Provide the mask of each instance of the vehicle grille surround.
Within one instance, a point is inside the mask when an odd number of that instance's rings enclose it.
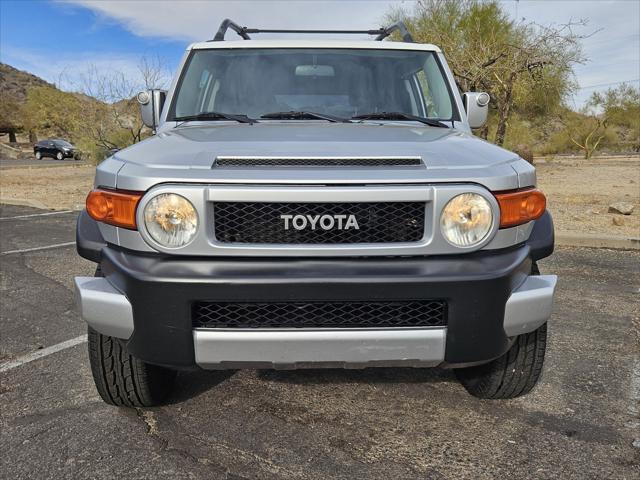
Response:
[[[412,300],[408,301],[358,301],[336,302],[280,302],[270,303],[248,302],[195,302],[192,308],[193,328],[256,329],[299,329],[303,328],[318,329],[363,328],[399,328],[438,327],[445,326],[447,322],[447,303],[442,300]]]
[[[409,157],[405,158],[399,157],[329,157],[325,158],[319,157],[216,157],[215,166],[220,167],[277,167],[281,166],[288,167],[323,167],[346,166],[362,167],[417,166],[423,166],[422,158],[416,157]]]
[[[265,244],[333,244],[404,243],[420,241],[424,237],[425,215],[425,202],[329,203],[273,203],[251,202],[215,202],[214,207],[214,228],[217,241],[223,243]],[[309,224],[305,229],[297,230],[290,224],[289,229],[285,229],[285,223],[280,215],[303,215],[320,216],[351,215],[355,216],[359,228],[335,229],[323,230],[318,223],[313,230]]]

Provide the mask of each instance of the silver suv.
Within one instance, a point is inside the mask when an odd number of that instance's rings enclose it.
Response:
[[[75,278],[80,315],[88,322],[90,363],[99,395],[110,404],[135,407],[157,405],[169,394],[177,369],[192,369],[410,366],[453,368],[469,393],[482,398],[511,398],[529,392],[540,376],[557,277],[538,273],[537,261],[553,253],[553,225],[532,166],[517,155],[472,136],[471,130],[485,123],[490,96],[475,91],[461,95],[439,47],[414,43],[403,24],[375,30],[339,32],[375,35],[375,40],[252,40],[249,35],[273,30],[248,29],[225,19],[214,40],[189,46],[169,91],[146,91],[138,95],[143,119],[156,135],[109,157],[97,167],[95,186],[77,223],[78,254],[98,264],[95,277]],[[228,28],[242,36],[240,41],[223,41]],[[396,30],[404,41],[382,41]]]

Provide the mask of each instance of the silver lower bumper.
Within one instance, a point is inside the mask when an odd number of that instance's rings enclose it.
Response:
[[[204,368],[219,368],[240,367],[245,364],[260,368],[300,368],[306,366],[336,366],[357,368],[363,366],[379,364],[389,365],[391,361],[396,364],[409,365],[433,366],[443,362],[445,350],[446,328],[437,329],[365,330],[262,330],[215,330],[195,329],[194,336],[196,364]]]
[[[446,328],[425,329],[392,329],[288,330],[238,330],[196,329],[193,333],[196,363],[203,368],[226,368],[245,365],[281,368],[297,368],[307,366],[345,366],[353,367],[394,364],[423,366],[438,365],[445,358]],[[134,328],[132,307],[126,296],[115,288],[104,278],[76,277],[75,281],[77,301],[82,318],[97,331],[103,334],[125,339],[130,338]],[[550,318],[557,277],[553,275],[531,276],[517,289],[512,293],[505,306],[504,328],[507,335],[512,336],[533,331]]]

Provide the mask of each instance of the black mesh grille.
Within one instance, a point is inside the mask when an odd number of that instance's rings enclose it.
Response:
[[[416,242],[422,239],[424,231],[425,202],[342,203],[272,203],[216,202],[214,206],[215,235],[218,241],[225,243],[287,244],[331,244]],[[356,218],[358,229],[346,221],[352,214]],[[325,214],[333,217],[333,228],[322,229],[330,225],[332,219],[321,220]],[[311,220],[305,216],[318,217],[313,230]],[[283,220],[282,215],[290,216],[303,215],[305,219],[289,217]],[[295,229],[301,226],[306,222],[305,228]],[[341,221],[343,229],[339,228]]]
[[[350,166],[373,167],[380,166],[384,167],[389,166],[421,166],[423,161],[419,158],[381,157],[341,158],[315,158],[293,157],[289,158],[261,157],[218,157],[215,164],[220,167],[274,166],[316,166],[320,167],[343,166]]]
[[[411,301],[360,302],[309,302],[254,303],[198,302],[193,305],[193,326],[199,328],[366,328],[433,327],[446,325],[446,302],[438,300],[417,300]]]

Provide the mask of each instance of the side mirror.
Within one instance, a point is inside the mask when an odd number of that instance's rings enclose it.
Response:
[[[469,126],[473,129],[482,127],[486,122],[488,114],[488,105],[490,101],[490,95],[484,92],[466,92],[463,97],[465,110],[466,110]]]
[[[142,121],[147,127],[151,128],[155,131],[160,122],[160,117],[166,96],[166,90],[157,90],[148,90],[138,93],[137,100],[140,105],[140,109]]]

